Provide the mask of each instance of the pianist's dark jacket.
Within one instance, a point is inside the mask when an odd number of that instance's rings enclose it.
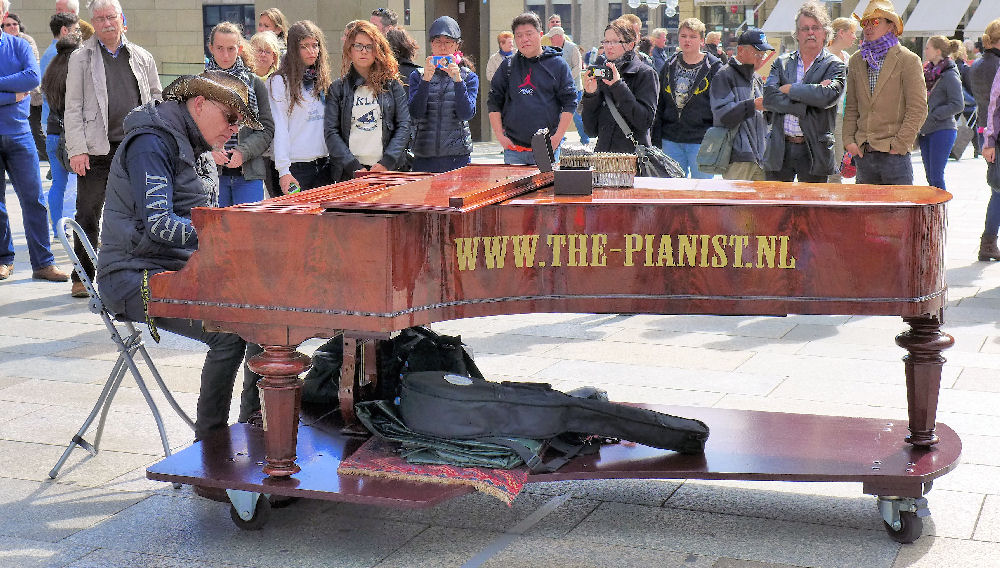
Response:
[[[190,219],[191,208],[218,205],[218,184],[217,169],[211,157],[210,148],[182,102],[149,102],[133,110],[124,121],[125,136],[112,160],[104,208],[97,276],[102,298],[114,314],[124,313],[124,302],[139,301],[137,293],[144,269],[152,273],[182,268],[198,245],[198,238]]]

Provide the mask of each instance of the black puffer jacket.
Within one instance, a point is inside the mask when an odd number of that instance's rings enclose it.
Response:
[[[133,110],[124,121],[125,136],[112,160],[104,208],[97,276],[104,300],[113,307],[124,298],[122,290],[108,289],[103,278],[120,270],[134,273],[136,281],[146,269],[152,273],[182,268],[198,246],[197,233],[189,218],[194,207],[218,206],[218,170],[210,154],[211,149],[183,104],[174,101],[160,102],[153,101]]]
[[[355,171],[361,168],[361,164],[350,150],[349,146],[355,90],[365,81],[352,67],[345,76],[334,80],[329,89],[325,102],[324,133],[330,159],[331,176],[334,181],[340,181],[352,178]],[[382,117],[382,157],[378,163],[393,171],[400,163],[410,139],[410,117],[408,108],[406,90],[398,80],[390,80],[385,91],[377,96]]]
[[[634,153],[635,147],[620,128],[607,106],[613,104],[630,127],[637,141],[650,146],[650,129],[653,123],[657,103],[658,83],[656,72],[653,67],[642,62],[630,52],[621,57],[623,64],[619,70],[622,79],[611,86],[605,85],[602,79],[597,79],[598,89],[595,93],[584,93],[582,100],[582,115],[585,132],[590,136],[598,136],[595,152],[611,152]]]

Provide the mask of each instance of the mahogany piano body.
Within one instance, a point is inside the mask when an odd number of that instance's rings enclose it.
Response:
[[[293,348],[311,337],[330,337],[344,329],[350,341],[384,337],[408,326],[485,315],[551,312],[753,315],[818,314],[896,315],[911,325],[896,341],[910,353],[904,359],[909,405],[909,437],[897,433],[886,446],[885,422],[815,416],[702,409],[712,431],[705,459],[696,464],[661,455],[660,465],[640,451],[633,464],[620,448],[602,450],[603,464],[575,465],[546,478],[665,477],[863,481],[866,493],[919,496],[925,483],[955,467],[962,443],[948,426],[934,424],[943,351],[953,340],[939,330],[946,297],[944,257],[945,191],[927,187],[880,186],[637,178],[634,188],[596,188],[590,196],[554,196],[550,175],[517,166],[471,166],[443,175],[385,173],[252,204],[192,211],[201,244],[184,269],[151,278],[151,315],[200,319],[209,326],[236,332],[266,349],[253,367],[262,374],[267,465],[238,474],[220,464],[214,475],[203,467],[213,444],[196,444],[198,468],[159,466],[178,463],[180,453],[150,469],[151,478],[257,490],[315,496],[324,492],[302,492],[306,471],[298,468],[319,467],[300,437],[297,450],[299,374],[308,364]],[[782,465],[765,462],[775,452],[760,440],[784,431]],[[725,458],[740,447],[760,449],[740,466]],[[896,460],[901,467],[882,472],[870,463]],[[337,486],[328,498],[354,500]],[[239,424],[232,429],[234,440],[248,431]],[[831,453],[826,444],[843,445],[851,449]],[[342,385],[342,394],[350,399],[354,385]],[[699,409],[684,409],[688,416],[699,417]]]

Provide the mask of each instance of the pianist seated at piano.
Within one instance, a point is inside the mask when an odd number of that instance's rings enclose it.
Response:
[[[147,317],[148,278],[158,272],[180,270],[198,247],[198,234],[190,219],[191,208],[218,206],[218,172],[210,151],[221,148],[242,125],[257,130],[262,128],[249,104],[247,84],[223,71],[206,71],[200,75],[179,77],[163,91],[164,102],[150,102],[132,111],[124,121],[125,136],[113,158],[107,189],[96,281],[108,309],[123,319],[150,324],[150,331],[156,339],[158,330],[166,330],[203,342],[209,347],[202,373],[195,423],[195,438],[202,439],[214,429],[227,427],[235,378],[247,353],[259,353],[259,346],[248,348],[244,340],[236,334],[204,331],[201,320]],[[245,369],[240,419],[245,422],[259,407],[255,386],[259,376]]]

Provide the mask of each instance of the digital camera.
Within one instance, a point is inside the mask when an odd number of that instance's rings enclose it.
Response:
[[[453,60],[451,55],[446,55],[442,56],[432,56],[432,62],[436,68],[444,68],[451,64]]]
[[[589,74],[594,77],[607,79],[612,76],[610,69],[605,66],[591,66],[588,70]]]

